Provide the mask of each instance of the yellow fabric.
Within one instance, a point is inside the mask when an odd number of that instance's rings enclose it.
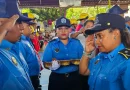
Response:
[[[93,20],[94,22],[95,18],[96,17],[91,17],[87,19],[89,20]]]
[[[28,18],[34,19],[35,17],[32,13],[28,13]]]
[[[88,15],[87,13],[81,13],[79,17],[79,19],[84,19],[89,16]]]
[[[33,26],[31,25],[30,24],[31,32],[32,33],[36,32],[35,31]]]
[[[36,32],[36,36],[39,36],[39,34],[40,33]]]
[[[77,24],[78,23],[76,19],[70,19],[70,23],[73,24]]]

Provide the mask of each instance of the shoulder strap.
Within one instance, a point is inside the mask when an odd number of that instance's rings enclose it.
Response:
[[[130,49],[128,48],[126,48],[122,50],[118,52],[118,53],[122,55],[127,59],[129,59],[130,57]]]

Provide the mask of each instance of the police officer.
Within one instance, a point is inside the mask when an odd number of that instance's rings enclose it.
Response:
[[[66,18],[64,17],[60,17],[56,22],[56,31],[58,38],[51,41],[50,41],[45,49],[43,56],[43,60],[44,64],[45,67],[50,69],[52,71],[50,76],[49,79],[49,85],[48,90],[81,90],[80,85],[79,75],[78,70],[79,59],[80,59],[83,53],[83,48],[79,40],[75,39],[69,38],[69,33],[71,29],[70,21]]]
[[[2,0],[1,2],[0,0],[1,7],[3,11],[0,14],[0,23],[3,24],[5,22],[9,21],[8,18],[15,14],[18,14],[19,16],[18,20],[13,27],[8,27],[9,23],[6,28],[8,31],[5,36],[3,41],[2,42],[0,46],[0,69],[1,74],[0,79],[0,90],[10,90],[8,89],[17,90],[34,90],[29,77],[28,74],[27,69],[28,67],[25,61],[18,56],[15,51],[19,48],[17,48],[13,47],[16,45],[14,43],[19,40],[20,35],[23,28],[22,23],[21,25],[20,21],[29,20],[31,19],[25,17],[19,13],[17,5],[17,0],[9,1],[11,0]],[[11,11],[13,12],[10,12]]]
[[[31,35],[30,22],[22,22],[24,27],[23,34],[21,37],[20,42],[20,44],[22,48],[20,48],[20,50],[22,53],[29,67],[29,75],[31,79],[33,85],[35,89],[36,90],[41,90],[40,81],[39,82],[40,67],[40,58],[38,57],[38,53],[37,52],[34,48],[29,36]]]
[[[87,39],[85,52],[84,53],[82,57],[82,59],[80,63],[80,73],[84,75],[89,75],[89,78],[88,83],[90,87],[90,90],[129,90],[130,88],[130,76],[129,78],[130,72],[130,58],[129,56],[130,52],[128,48],[130,48],[130,35],[128,31],[125,27],[125,19],[119,15],[107,13],[97,14],[94,27],[90,29],[85,31],[85,33],[90,35],[95,33],[95,42],[99,49],[100,53],[94,58],[90,60],[89,58],[90,58],[91,53],[94,49],[95,48],[93,39]]]

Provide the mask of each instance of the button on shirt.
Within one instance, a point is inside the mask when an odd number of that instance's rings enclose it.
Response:
[[[89,80],[88,81],[90,88],[90,90],[129,90],[130,88],[130,59],[126,60],[126,59],[122,54],[121,56],[118,52],[123,49],[125,48],[123,44],[121,44],[111,52],[107,54],[108,53],[101,53],[97,56],[94,59],[90,60],[89,68],[90,72]]]
[[[29,38],[23,35],[22,34],[21,39],[19,43],[22,45],[20,46],[24,48],[20,48],[20,50],[22,53],[28,65],[29,69],[29,74],[30,76],[39,75],[40,71],[40,66],[38,61],[38,57],[35,51],[34,52],[35,48],[34,50],[33,45],[31,42]]]
[[[65,60],[76,59],[80,59],[83,53],[83,47],[80,42],[79,40],[75,39],[73,39],[69,38],[68,43],[69,44],[65,45],[61,42],[59,38],[54,40],[53,40],[49,42],[44,52],[43,57],[43,61],[46,62],[51,62],[54,57],[56,60]],[[60,73],[67,73],[71,72],[76,71],[78,70],[78,66],[74,65],[71,65],[67,66],[62,66],[56,70],[53,70],[53,72]]]

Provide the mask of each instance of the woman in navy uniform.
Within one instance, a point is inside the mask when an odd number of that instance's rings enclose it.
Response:
[[[84,75],[89,75],[89,78],[88,83],[90,87],[90,90],[129,90],[130,88],[130,56],[130,35],[128,31],[125,26],[125,22],[124,18],[119,15],[107,13],[97,14],[94,27],[89,30],[87,30],[84,32],[88,35],[95,34],[95,42],[99,49],[100,53],[94,58],[90,60],[91,53],[94,49],[95,48],[94,41],[93,39],[87,38],[86,47],[88,48],[86,48],[81,60],[80,65],[80,73]]]
[[[80,83],[79,73],[78,68],[79,70],[78,66],[80,61],[80,59],[83,53],[83,47],[80,42],[79,40],[75,39],[69,38],[69,34],[71,29],[70,30],[71,24],[70,26],[70,21],[64,17],[60,17],[56,22],[56,24],[57,34],[58,38],[51,41],[50,41],[45,49],[43,56],[43,60],[44,64],[45,67],[50,69],[52,71],[50,76],[49,79],[49,85],[48,90],[81,90]]]

